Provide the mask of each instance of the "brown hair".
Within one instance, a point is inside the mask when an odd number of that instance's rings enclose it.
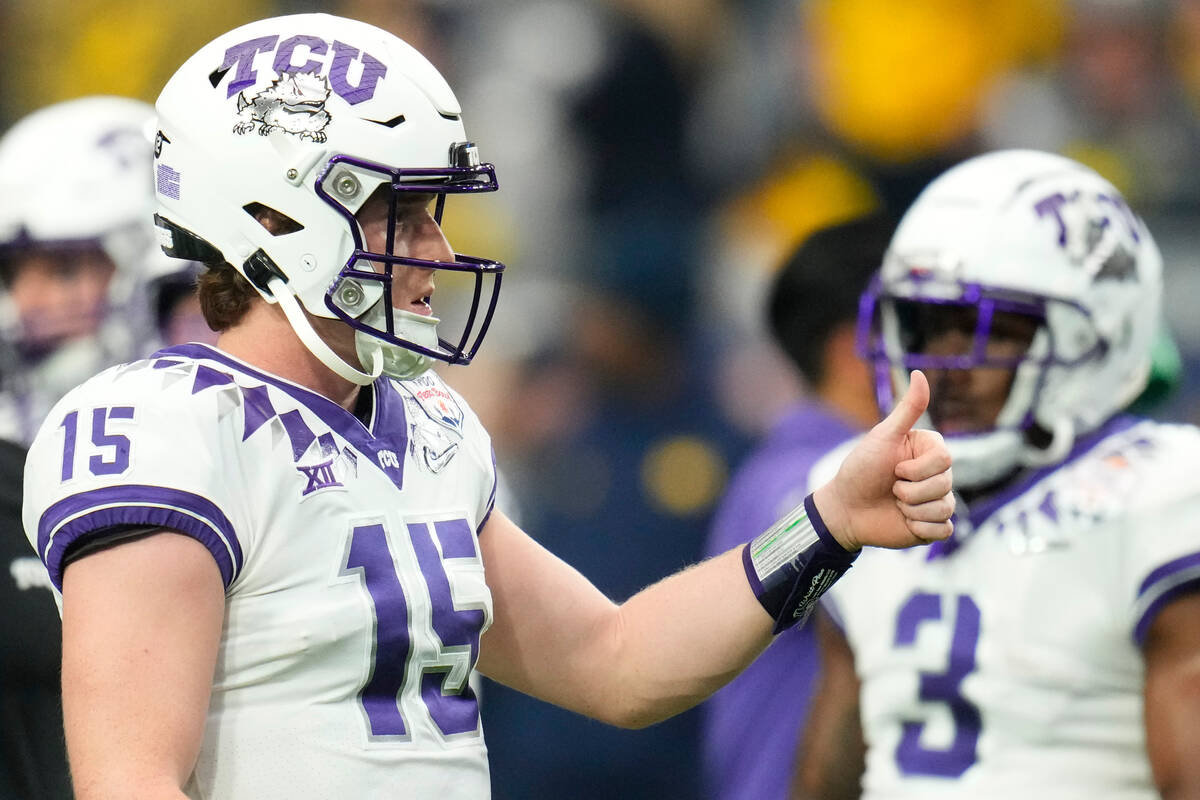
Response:
[[[245,277],[228,262],[217,264],[206,264],[206,270],[198,277],[197,287],[202,313],[208,326],[214,331],[221,332],[239,323],[247,312],[251,303],[259,294]],[[242,208],[273,235],[278,236],[300,230],[304,227],[286,215],[260,203],[253,201]]]
[[[252,301],[260,295],[251,285],[230,263],[225,262],[220,264],[208,264],[197,280],[197,293],[203,316],[210,329],[217,332],[221,332],[230,328],[240,322],[247,312]]]

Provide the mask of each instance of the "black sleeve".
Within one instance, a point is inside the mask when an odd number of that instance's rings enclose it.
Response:
[[[25,448],[0,439],[0,569],[0,609],[0,721],[0,800],[11,798],[71,798],[66,760],[61,707],[61,623],[46,572],[23,534],[21,509]]]

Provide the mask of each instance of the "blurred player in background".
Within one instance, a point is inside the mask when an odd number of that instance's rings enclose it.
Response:
[[[25,479],[25,532],[46,565],[63,611],[64,716],[72,773],[79,798],[127,797],[131,786],[156,797],[486,797],[490,793],[487,754],[469,676],[473,668],[509,686],[615,725],[641,727],[694,706],[745,666],[781,631],[799,622],[862,545],[905,546],[948,536],[953,505],[948,457],[939,435],[909,429],[928,401],[924,376],[914,372],[912,391],[847,459],[840,472],[761,538],[664,580],[618,606],[520,530],[495,505],[495,468],[489,438],[470,408],[428,367],[470,361],[492,317],[503,264],[453,253],[439,227],[448,196],[496,190],[495,171],[466,139],[458,100],[433,65],[394,35],[353,20],[314,14],[267,19],[236,29],[205,46],[181,67],[159,96],[155,170],[164,249],[206,263],[199,296],[207,321],[221,333],[216,346],[185,344],[98,375],[71,392],[53,409],[31,448]],[[466,292],[450,291],[456,274],[467,279]]]
[[[799,766],[797,795],[830,800],[849,797],[1138,798],[1200,796],[1200,561],[1200,432],[1191,426],[1159,424],[1122,413],[1146,387],[1161,301],[1161,258],[1149,231],[1113,188],[1091,170],[1059,156],[1033,151],[1001,151],[966,161],[932,183],[903,218],[862,314],[863,346],[876,366],[881,408],[888,408],[912,367],[930,370],[932,394],[927,420],[948,438],[960,500],[954,537],[922,552],[870,552],[826,600],[835,623],[818,626],[825,661]],[[815,481],[838,460],[836,452],[813,472]]]
[[[121,97],[93,96],[54,104],[28,115],[0,137],[0,467],[7,484],[21,483],[26,447],[51,406],[74,385],[102,368],[127,359],[159,339],[150,303],[168,298],[155,281],[180,283],[180,263],[162,255],[153,223],[152,145],[154,109],[146,103]],[[0,593],[8,610],[0,638],[0,716],[5,732],[0,775],[0,797],[70,797],[62,733],[59,668],[61,658],[59,624],[47,573],[20,536],[20,499],[14,495],[11,503],[0,503],[0,562],[5,570]],[[187,289],[179,288],[163,314],[164,323],[186,319]]]
[[[829,450],[871,426],[878,419],[870,369],[855,351],[858,299],[877,270],[895,226],[885,215],[872,215],[833,225],[811,235],[798,247],[777,274],[768,299],[767,314],[771,333],[803,378],[809,395],[778,421],[762,444],[737,471],[715,516],[705,554],[712,556],[749,541],[800,500],[812,465]],[[786,798],[791,780],[793,759],[809,704],[808,676],[817,673],[817,647],[810,625],[784,632],[766,653],[707,702],[702,736],[708,795],[716,800]]]
[[[59,103],[34,112],[17,123],[0,140],[0,331],[3,343],[0,371],[0,437],[27,445],[51,406],[69,389],[98,370],[143,352],[148,342],[157,341],[149,282],[179,271],[181,264],[162,255],[153,224],[153,181],[149,163],[154,131],[154,111],[148,104],[122,97],[94,96]]]

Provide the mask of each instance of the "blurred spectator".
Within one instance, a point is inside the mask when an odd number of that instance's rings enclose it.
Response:
[[[976,134],[980,104],[993,82],[1019,58],[1044,48],[1053,35],[1054,7],[1045,0],[917,0],[898,5],[881,0],[817,0],[806,5],[804,31],[807,40],[809,97],[827,128],[857,152],[880,164],[912,163],[961,149]]]
[[[512,479],[530,529],[542,531],[542,543],[585,573],[608,595],[624,599],[668,572],[699,559],[707,515],[724,484],[727,463],[741,451],[741,440],[724,426],[705,389],[704,361],[685,350],[678,333],[653,316],[653,311],[623,297],[601,295],[575,307],[572,331],[565,346],[531,366],[528,380],[518,375],[514,400],[528,399],[529,425],[539,426],[538,412],[565,407],[557,439],[542,439],[539,447],[526,445],[518,462],[513,449],[497,444],[499,464]],[[699,798],[698,715],[693,711],[643,731],[618,731],[488,682],[481,707],[489,737],[495,798],[569,797],[588,800],[617,797],[651,800]],[[628,555],[613,557],[617,540]]]
[[[858,298],[882,260],[895,223],[885,216],[862,217],[817,231],[796,250],[777,275],[766,308],[773,336],[810,388],[810,393],[786,412],[735,475],[714,519],[705,555],[711,556],[752,539],[802,500],[811,466],[821,455],[878,420],[870,370],[855,351]],[[707,797],[717,800],[781,800],[787,796],[794,756],[808,708],[811,676],[817,673],[817,647],[810,627],[786,630],[756,662],[706,702],[703,746]]]
[[[63,100],[93,94],[111,94],[150,101],[185,56],[214,35],[237,24],[263,15],[275,5],[269,0],[209,0],[203,4],[159,2],[140,0],[39,0],[35,2],[7,2],[0,5],[5,45],[0,57],[0,124],[7,111],[8,121],[33,110]]]
[[[488,109],[504,96],[531,113],[513,122],[532,137],[506,144],[516,161],[502,164],[501,180],[516,208],[545,210],[518,245],[531,261],[519,263],[527,286],[505,285],[526,313],[510,311],[498,324],[483,364],[504,356],[505,342],[525,341],[523,362],[504,366],[500,385],[510,387],[503,404],[482,400],[502,421],[492,423],[499,465],[510,479],[529,527],[555,538],[542,542],[586,574],[611,597],[627,597],[662,575],[699,558],[706,517],[723,486],[727,463],[741,451],[742,438],[725,426],[707,388],[712,360],[692,332],[706,202],[685,157],[692,66],[671,25],[646,8],[538,2],[508,5],[495,51],[530,79],[515,85],[493,74],[479,84],[494,89]],[[694,712],[631,735],[542,704],[489,682],[481,708],[489,734],[494,796],[501,798],[698,798],[698,715]],[[473,401],[472,376],[447,376]],[[613,559],[613,539],[620,538],[628,557]],[[580,282],[583,291],[544,288]],[[546,33],[531,40],[534,27]]]
[[[1072,0],[1068,6],[1061,52],[1056,62],[1034,64],[1011,74],[996,86],[987,104],[983,134],[987,148],[1029,147],[1063,153],[1099,170],[1151,219],[1182,204],[1193,211],[1200,198],[1200,134],[1183,86],[1173,73],[1169,56],[1165,4],[1114,0]],[[1182,23],[1172,41],[1183,42],[1187,25]],[[1186,76],[1187,60],[1178,59],[1179,68]],[[1180,19],[1187,20],[1186,8],[1180,6]]]

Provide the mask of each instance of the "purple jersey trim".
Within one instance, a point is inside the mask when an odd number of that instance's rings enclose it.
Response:
[[[1160,566],[1151,572],[1139,587],[1138,598],[1157,592],[1157,596],[1150,602],[1136,623],[1133,633],[1134,640],[1139,646],[1143,644],[1152,622],[1163,607],[1180,595],[1188,592],[1200,590],[1200,551],[1175,559]]]
[[[193,537],[206,546],[218,564],[224,584],[227,588],[242,568],[243,553],[232,523],[211,500],[189,492],[148,485],[119,485],[106,487],[72,495],[52,505],[43,513],[38,526],[38,551],[46,566],[53,585],[60,590],[62,586],[63,559],[71,546],[97,536],[103,538],[103,530],[117,526],[151,526],[171,529]]]
[[[754,567],[751,555],[751,548],[753,540],[743,545],[741,554],[743,566],[748,580],[756,598],[761,596],[765,590],[763,585],[760,580]]]
[[[828,555],[848,565],[856,559],[859,551],[847,551],[830,532],[817,510],[812,495],[808,494],[803,502],[808,520],[818,537],[821,546]],[[741,557],[746,576],[756,596],[761,598],[766,589],[758,577],[751,555],[752,540],[743,546]]]
[[[374,385],[374,413],[375,431],[368,430],[355,415],[327,398],[298,385],[256,369],[214,348],[199,343],[188,343],[160,350],[150,357],[156,359],[183,358],[197,360],[211,360],[270,385],[302,404],[358,450],[370,456],[369,460],[390,478],[399,490],[403,488],[403,458],[398,458],[398,467],[384,467],[378,454],[383,450],[390,450],[395,454],[403,454],[407,449],[407,434],[403,398],[392,388],[390,379],[378,379]],[[266,409],[256,409],[256,414],[260,414]]]
[[[200,365],[197,369],[195,375],[192,390],[192,395],[216,386],[226,385],[234,382],[233,376],[227,374],[203,365]]]
[[[809,521],[824,545],[831,549],[830,555],[836,555],[857,556],[857,551],[849,551],[844,548],[829,531],[815,505],[812,493],[805,497],[803,502]]]
[[[498,487],[498,472],[494,447],[493,446],[491,454],[493,476],[492,487],[485,507],[485,511],[479,524],[476,529],[477,536],[482,530],[494,510]]]

